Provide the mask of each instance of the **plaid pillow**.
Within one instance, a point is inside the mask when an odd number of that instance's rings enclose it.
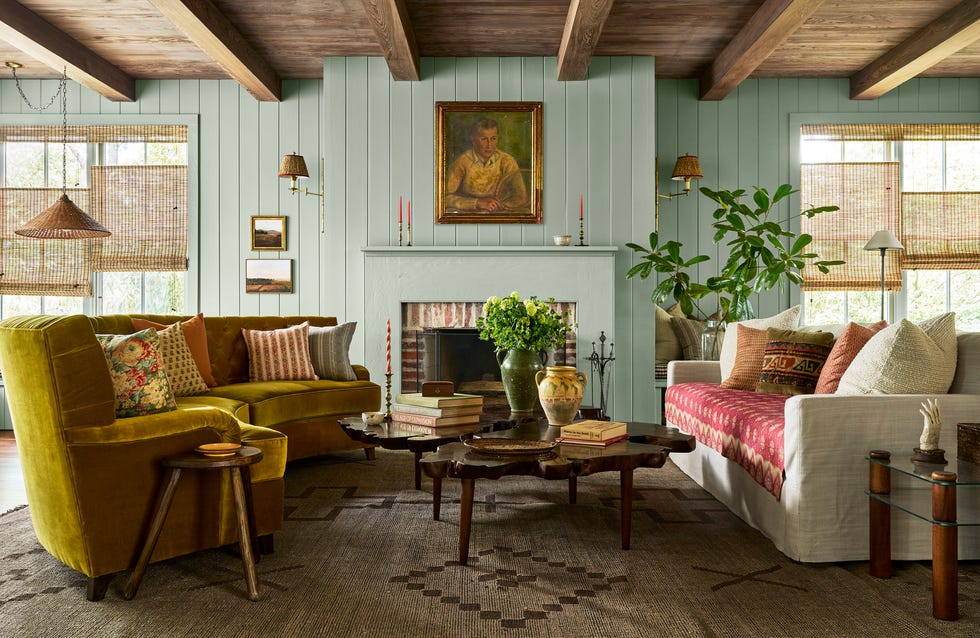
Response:
[[[249,381],[302,380],[314,380],[318,378],[311,363],[308,339],[309,325],[307,321],[299,325],[277,330],[256,330],[242,329],[249,355]]]

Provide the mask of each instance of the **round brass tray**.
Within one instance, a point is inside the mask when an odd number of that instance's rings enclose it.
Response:
[[[527,455],[532,456],[544,454],[552,451],[558,443],[551,441],[527,440],[488,438],[477,438],[463,441],[464,445],[475,451],[486,454],[510,456]]]

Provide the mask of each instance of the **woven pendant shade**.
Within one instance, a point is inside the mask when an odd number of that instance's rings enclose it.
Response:
[[[65,193],[51,206],[28,222],[22,227],[14,231],[17,235],[42,239],[80,239],[106,237],[111,234],[105,227],[78,208]]]
[[[285,154],[282,159],[278,175],[280,177],[309,177],[308,170],[303,156],[294,154]]]

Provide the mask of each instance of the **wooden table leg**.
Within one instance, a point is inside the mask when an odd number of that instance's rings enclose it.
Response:
[[[626,550],[630,549],[632,508],[633,488],[633,469],[621,470],[621,521],[622,549]]]
[[[433,478],[433,520],[440,521],[441,496],[442,486],[442,478]]]
[[[251,478],[249,466],[243,466],[240,468],[243,485],[246,514],[249,526],[249,536],[251,543],[254,560],[256,564],[261,561],[261,554],[259,547],[258,533],[255,520]]]
[[[472,515],[474,492],[474,479],[467,479],[463,478],[461,482],[460,530],[459,551],[459,561],[461,565],[467,565]]]
[[[577,477],[573,475],[569,477],[568,482],[568,487],[569,503],[573,505],[577,503]]]
[[[932,537],[933,607],[933,616],[938,619],[955,621],[958,617],[958,528],[953,525],[941,525],[933,524]],[[956,474],[949,472],[933,472],[931,476],[933,481],[942,481],[950,484],[932,484],[932,516],[935,521],[955,523],[957,514],[956,501]]]
[[[890,505],[869,496],[869,544],[870,550],[869,573],[873,576],[879,578],[888,578],[892,577],[891,562],[890,533],[891,510]],[[891,469],[875,462],[870,462],[869,481],[869,490],[872,494],[883,495],[890,495],[890,487]],[[876,450],[870,452],[869,457],[888,463],[891,454],[886,451]]]
[[[239,466],[230,468],[237,519],[239,530],[239,543],[247,586],[249,599],[255,601],[259,599],[260,593],[252,549],[252,544],[249,531],[250,527],[248,519],[242,476]]]
[[[169,468],[169,474],[152,520],[140,555],[135,568],[124,590],[123,596],[127,601],[135,597],[146,571],[149,561],[159,537],[173,499],[174,494],[181,475],[181,468]]]
[[[422,457],[421,451],[415,451],[414,454],[414,466],[415,490],[421,490],[421,474],[420,461]]]

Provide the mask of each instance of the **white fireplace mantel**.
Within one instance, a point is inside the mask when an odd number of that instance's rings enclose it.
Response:
[[[376,381],[384,385],[385,348],[384,337],[386,320],[391,318],[393,339],[401,335],[401,303],[413,302],[482,301],[492,295],[503,296],[517,290],[522,298],[533,295],[541,299],[552,297],[557,301],[575,302],[578,321],[577,340],[578,368],[588,373],[588,363],[583,359],[591,353],[591,343],[598,340],[601,330],[611,341],[615,341],[615,268],[616,246],[414,246],[410,247],[370,246],[361,248],[364,259],[364,334],[382,338],[364,338],[364,361]],[[400,349],[392,346],[392,395],[397,394],[401,385]]]

